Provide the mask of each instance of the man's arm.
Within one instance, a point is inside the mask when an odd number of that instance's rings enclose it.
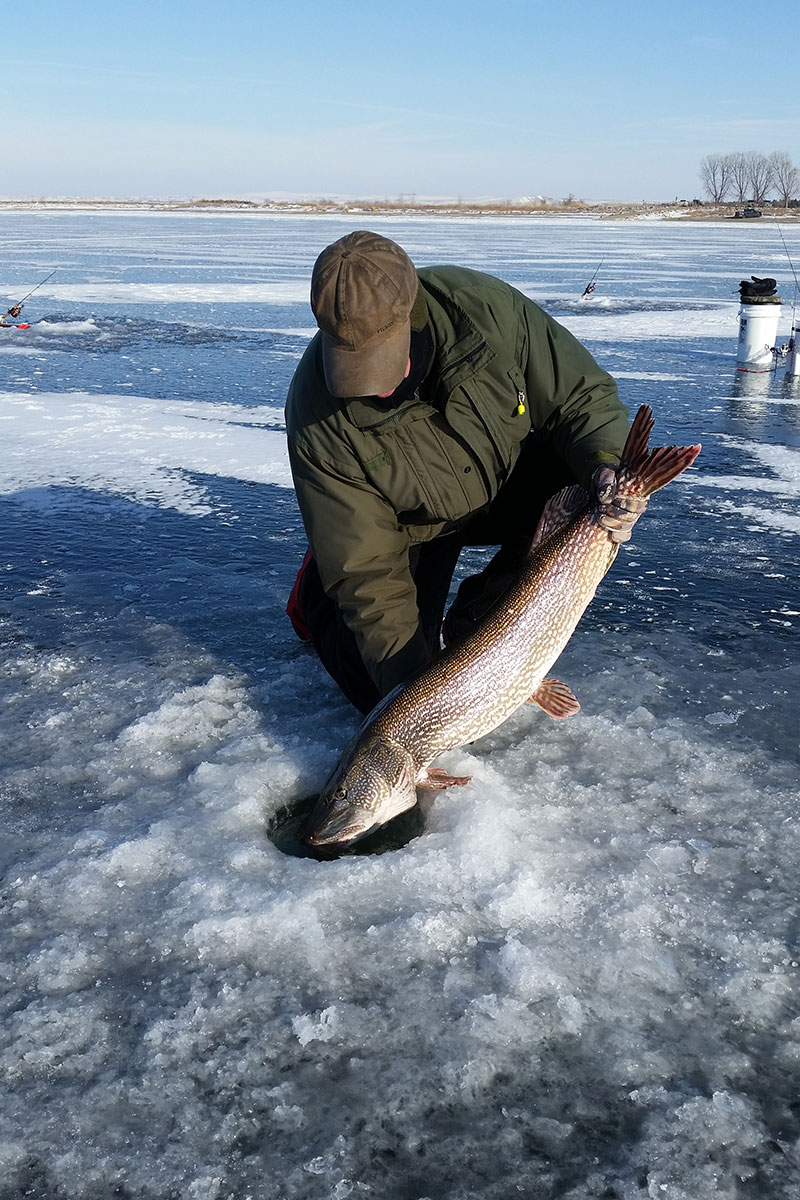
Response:
[[[629,426],[628,410],[619,398],[616,384],[610,375],[602,369],[589,352],[572,334],[532,302],[524,301],[524,318],[527,328],[527,361],[523,364],[533,427],[552,447],[569,466],[583,486],[590,490],[592,477],[600,466],[617,467]]]
[[[309,541],[326,591],[340,608],[345,621],[354,634],[366,668],[382,696],[388,693],[395,685],[428,661],[428,650],[420,628],[415,586],[409,570],[409,538],[399,525],[394,511],[363,477],[358,479],[359,466],[353,458],[351,475],[338,466],[319,461],[300,440],[289,449],[297,496]]]

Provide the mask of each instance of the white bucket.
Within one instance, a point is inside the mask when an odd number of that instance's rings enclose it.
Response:
[[[781,306],[779,302],[754,305],[741,304],[739,315],[740,323],[737,362],[740,369],[760,371],[771,370],[775,364],[775,358],[772,352],[776,342]]]

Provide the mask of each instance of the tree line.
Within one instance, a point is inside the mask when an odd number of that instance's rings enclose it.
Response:
[[[766,155],[755,151],[724,154],[710,154],[703,158],[700,165],[700,176],[707,194],[714,203],[729,201],[740,204],[749,201],[763,204],[772,194],[781,207],[787,208],[800,189],[800,173],[788,154],[778,151]]]

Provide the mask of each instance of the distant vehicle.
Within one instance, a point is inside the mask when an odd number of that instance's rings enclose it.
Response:
[[[734,212],[734,218],[757,218],[762,216],[761,210],[751,206],[747,206],[742,210]]]

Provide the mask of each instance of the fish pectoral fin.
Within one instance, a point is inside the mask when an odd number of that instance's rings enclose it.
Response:
[[[580,711],[580,704],[567,684],[558,679],[544,679],[534,694],[525,703],[538,705],[551,717],[559,719],[568,717]]]
[[[442,768],[429,767],[425,773],[417,780],[418,786],[436,790],[442,790],[452,786],[462,786],[470,782],[472,776],[453,776],[449,774]]]

